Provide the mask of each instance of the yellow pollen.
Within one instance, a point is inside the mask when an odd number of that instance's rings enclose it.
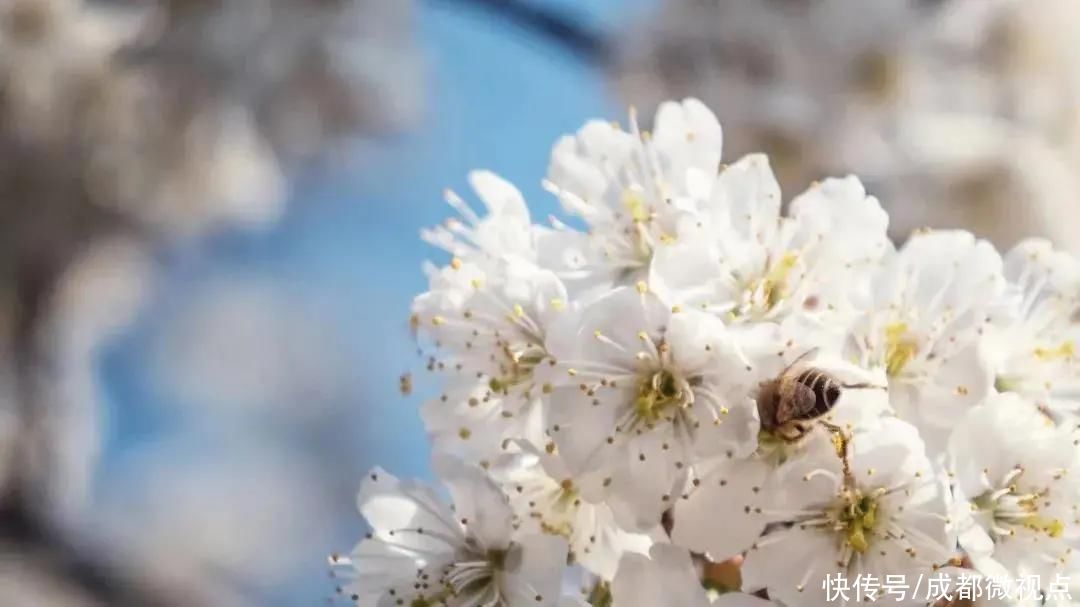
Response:
[[[471,286],[475,289],[479,289],[482,288],[482,281],[479,279],[472,279],[470,282]]]
[[[896,322],[885,326],[885,337],[886,345],[885,360],[887,374],[891,377],[897,376],[918,353],[918,345],[915,339],[909,334],[907,322]]]
[[[630,189],[623,191],[622,201],[630,213],[630,215],[634,222],[641,223],[648,221],[650,218],[650,214],[645,202],[640,193]]]
[[[1070,359],[1075,357],[1075,343],[1070,340],[1063,343],[1056,348],[1047,348],[1039,347],[1034,350],[1034,355],[1041,360],[1048,361],[1058,359]]]
[[[791,272],[798,263],[798,255],[792,252],[787,252],[771,267],[766,275],[753,285],[752,291],[760,290],[763,296],[766,310],[771,310],[787,296],[787,285]]]
[[[869,548],[868,533],[872,532],[876,522],[877,503],[874,499],[857,493],[840,514],[840,520],[846,529],[845,540],[856,553],[863,553]]]
[[[562,299],[558,298],[554,298],[550,300],[550,304],[552,308],[557,311],[562,311],[565,307],[565,303]]]
[[[1064,523],[1059,519],[1049,519],[1036,515],[1027,516],[1023,521],[1023,525],[1031,530],[1045,532],[1050,538],[1058,538],[1064,533]]]
[[[463,440],[468,440],[471,436],[471,431],[467,428],[462,427],[458,433],[459,437]]]
[[[636,288],[639,293],[644,294],[648,292],[649,290],[647,283],[643,281],[638,281],[636,284]]]
[[[838,457],[842,459],[846,457],[847,451],[847,439],[839,432],[835,432],[831,434],[831,442],[833,443],[834,449]]]
[[[514,304],[513,309],[515,315],[520,318],[526,316],[523,307],[519,304]]]
[[[437,315],[432,318],[432,324],[436,326],[440,326],[446,322],[445,318]]]

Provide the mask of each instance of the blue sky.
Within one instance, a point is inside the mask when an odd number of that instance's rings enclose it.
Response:
[[[553,200],[539,188],[552,142],[591,117],[621,118],[625,112],[605,84],[602,74],[555,45],[464,3],[439,0],[420,3],[420,39],[429,62],[426,114],[415,131],[354,162],[316,168],[299,179],[291,209],[284,221],[266,233],[224,233],[193,246],[161,252],[167,278],[151,308],[134,330],[116,343],[101,363],[108,401],[105,461],[99,473],[99,495],[139,491],[125,471],[151,457],[165,474],[186,449],[229,454],[230,437],[209,433],[178,395],[156,382],[147,362],[158,331],[186,306],[199,287],[222,276],[260,280],[301,294],[312,310],[334,326],[360,386],[341,423],[319,430],[333,434],[300,437],[300,449],[315,452],[324,444],[347,443],[346,461],[339,462],[347,477],[378,464],[402,476],[427,476],[428,451],[417,409],[423,396],[435,390],[420,374],[415,395],[403,401],[396,379],[403,370],[419,366],[405,323],[411,298],[425,287],[420,263],[435,252],[420,242],[417,231],[448,216],[440,195],[447,186],[466,196],[465,176],[470,169],[489,168],[515,182],[524,191],[537,218],[557,210]],[[352,508],[352,489],[342,490],[340,518],[322,524],[309,554],[297,555],[302,565],[289,579],[270,581],[261,589],[272,605],[310,604],[328,593],[323,558],[332,550],[348,549],[363,528]],[[647,2],[549,0],[549,4],[602,31],[614,31]],[[183,447],[164,451],[158,448],[163,442]]]

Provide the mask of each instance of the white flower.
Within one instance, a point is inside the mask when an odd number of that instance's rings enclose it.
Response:
[[[553,148],[547,188],[557,195],[568,212],[581,217],[588,224],[592,246],[595,279],[602,283],[627,284],[646,277],[652,254],[660,244],[676,236],[676,222],[682,213],[693,211],[698,201],[708,197],[708,188],[719,164],[722,145],[722,131],[712,112],[697,100],[688,99],[680,103],[663,103],[657,111],[655,131],[651,134],[639,132],[635,116],[631,113],[630,132],[623,131],[619,125],[599,120],[590,121],[574,135],[562,137]]]
[[[535,442],[543,439],[544,413],[538,399],[522,395],[513,397],[494,392],[486,382],[467,383],[450,381],[441,395],[424,403],[420,413],[434,452],[453,454],[472,463],[488,466],[507,450],[510,441],[523,438]]]
[[[574,293],[591,286],[589,278],[593,271],[590,267],[593,261],[587,236],[551,217],[551,228],[532,224],[528,207],[521,192],[510,182],[489,171],[478,170],[469,173],[468,181],[488,212],[482,217],[452,190],[444,192],[445,200],[459,215],[448,219],[441,225],[421,231],[421,239],[454,255],[454,263],[474,264],[486,272],[501,271],[492,266],[521,265],[551,271],[572,288]],[[428,275],[438,271],[429,267]]]
[[[726,398],[726,388],[750,371],[717,318],[691,310],[674,312],[640,282],[637,288],[623,287],[592,303],[553,330],[547,346],[558,361],[546,401],[549,405],[549,433],[561,457],[575,474],[597,473],[611,493],[608,499],[624,524],[646,531],[659,524],[660,516],[681,493],[691,466],[704,454],[734,441],[718,438],[736,433],[748,423],[752,404],[745,396],[740,400]]]
[[[1077,321],[1080,310],[1080,263],[1072,256],[1055,250],[1048,241],[1033,239],[1019,244],[1005,256],[1005,274],[1010,286],[1010,321],[1008,325],[992,332],[987,354],[993,359],[996,387],[999,391],[1019,393],[1032,400],[1048,415],[1058,420],[1077,414],[1080,409],[1080,362],[1075,349],[1080,338],[1080,325]]]
[[[344,575],[352,579],[340,590],[360,606],[409,605],[489,606],[556,605],[559,598],[562,573],[566,563],[566,545],[562,538],[546,535],[532,535],[514,539],[512,513],[504,495],[481,471],[449,462],[440,466],[455,503],[453,509],[441,502],[433,490],[416,482],[400,481],[378,468],[372,471],[360,490],[359,508],[373,530],[347,557],[331,557],[332,564],[353,569]]]
[[[919,428],[933,455],[941,449],[948,432],[967,410],[982,400],[991,389],[993,381],[989,368],[980,355],[979,341],[987,325],[992,307],[1004,290],[1001,258],[991,244],[962,231],[929,231],[914,234],[901,250],[886,261],[874,279],[864,314],[854,323],[848,343],[847,356],[865,367],[883,369],[887,372],[891,402],[899,415]]]
[[[566,291],[556,276],[523,262],[491,262],[487,273],[475,265],[455,260],[451,265],[433,274],[431,290],[415,299],[412,320],[419,331],[439,348],[438,355],[429,360],[429,369],[450,376],[444,393],[424,405],[422,414],[437,449],[456,452],[472,461],[489,460],[500,448],[504,440],[515,438],[538,438],[542,420],[539,406],[540,388],[534,379],[534,370],[541,365],[554,364],[546,349],[545,343],[548,327],[567,305]]]
[[[834,426],[868,428],[874,425],[881,414],[889,409],[886,391],[871,387],[884,385],[883,379],[826,356],[799,359],[805,353],[793,345],[786,359],[769,350],[764,356],[753,356],[753,380],[748,387],[755,402],[751,420],[743,429],[747,436],[736,436],[735,445],[747,440],[753,447],[752,452],[741,451],[735,446],[719,457],[707,460],[696,466],[692,487],[675,505],[671,541],[697,552],[708,554],[713,560],[721,560],[743,552],[759,537],[774,516],[773,511],[778,508],[787,467],[800,464],[806,450],[816,448],[815,443],[831,444],[831,433],[813,424],[807,424],[811,431],[800,440],[787,440],[761,427],[756,403],[762,383],[780,376],[788,364],[795,362],[823,371],[843,385],[864,385],[864,388],[843,388],[831,410],[819,419]]]
[[[595,480],[574,475],[557,454],[542,452],[527,444],[521,444],[522,452],[513,456],[511,462],[499,467],[496,477],[501,483],[524,530],[564,536],[569,542],[571,558],[587,570],[605,580],[613,579],[620,557],[627,551],[646,553],[653,541],[648,535],[627,532],[617,524],[610,507],[597,499]]]
[[[978,569],[998,563],[1015,576],[1033,574],[1043,576],[1043,587],[1070,564],[1071,553],[1080,537],[1077,508],[1080,503],[1080,479],[1074,473],[1080,461],[1080,453],[1071,428],[1056,427],[1038,414],[1032,404],[1013,393],[991,396],[987,402],[971,410],[957,427],[949,442],[949,462],[961,527],[960,542]]]
[[[716,594],[723,582],[709,564],[741,562],[742,587],[789,607],[863,603],[867,578],[915,581],[937,574],[939,585],[1034,573],[1058,584],[1080,539],[1080,488],[1068,469],[1079,462],[1080,375],[1074,351],[1080,306],[1080,263],[1039,240],[1022,243],[1003,260],[993,246],[964,231],[920,231],[897,251],[886,236],[889,218],[857,178],[828,179],[795,198],[783,213],[779,186],[765,157],[750,155],[729,167],[720,164],[723,133],[709,109],[692,99],[660,106],[654,135],[595,121],[555,144],[547,186],[589,231],[581,233],[553,219],[549,228],[534,226],[519,190],[489,172],[470,173],[470,181],[489,212],[481,217],[452,193],[447,198],[463,217],[424,234],[454,256],[445,268],[429,267],[430,288],[414,301],[412,323],[421,341],[435,348],[428,367],[443,379],[442,394],[424,405],[422,415],[456,508],[443,507],[432,491],[376,471],[361,493],[361,508],[375,530],[346,560],[355,578],[344,590],[364,605],[486,605],[762,607],[773,603],[743,593]],[[831,595],[828,577],[863,580],[859,593]],[[935,599],[912,592],[884,599],[916,606]]]
[[[514,185],[491,172],[478,170],[469,173],[468,178],[470,184],[486,208],[488,214],[482,218],[457,194],[449,190],[444,193],[445,200],[461,217],[448,219],[443,225],[421,231],[421,236],[423,240],[450,253],[460,260],[486,266],[486,262],[505,261],[512,258],[533,261],[536,256],[530,215],[524,197]]]
[[[768,607],[776,604],[769,601],[741,593],[724,593],[712,600],[700,581],[699,574],[686,550],[670,544],[655,544],[651,550],[649,556],[633,553],[626,554],[623,558],[612,586],[613,607],[653,607],[659,605],[674,607]]]
[[[744,590],[767,588],[771,597],[791,607],[818,606],[825,603],[825,576],[841,574],[850,580],[864,573],[883,579],[885,574],[904,575],[911,581],[954,559],[952,548],[956,542],[948,532],[944,486],[935,477],[915,428],[898,420],[883,420],[881,426],[868,432],[857,432],[847,445],[847,465],[842,462],[840,446],[820,441],[791,467],[780,503],[788,512],[774,512],[769,532],[748,551],[743,570]]]
[[[713,312],[732,324],[775,321],[802,314],[819,324],[829,321],[841,327],[850,316],[850,294],[865,287],[883,254],[892,249],[886,235],[888,219],[875,198],[868,196],[857,178],[830,179],[795,198],[786,217],[781,215],[781,193],[765,156],[751,155],[726,168],[716,178],[710,197],[697,217],[685,218],[677,240],[657,249],[649,283],[669,301]]]

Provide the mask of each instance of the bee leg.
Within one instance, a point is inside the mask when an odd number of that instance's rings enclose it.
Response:
[[[842,468],[845,484],[850,486],[854,484],[854,479],[851,471],[850,458],[849,459],[850,451],[851,434],[846,430],[839,426],[822,420],[817,421],[832,434],[833,442],[837,455],[841,461]]]
[[[871,383],[865,383],[841,384],[841,387],[845,389],[873,389],[886,390],[889,388],[887,386],[883,386]]]
[[[788,442],[795,442],[801,439],[806,433],[806,429],[796,422],[789,422],[777,428],[776,433],[779,437]]]
[[[816,420],[820,425],[824,427],[830,432],[836,434],[842,434],[846,435],[846,431],[841,427],[837,425],[823,419]]]

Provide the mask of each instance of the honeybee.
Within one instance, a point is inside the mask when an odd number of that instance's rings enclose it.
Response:
[[[787,442],[794,442],[799,440],[836,405],[844,389],[885,389],[869,383],[845,384],[826,371],[805,364],[806,359],[818,351],[814,348],[801,355],[787,367],[775,378],[761,383],[758,391],[757,404],[762,429]]]

